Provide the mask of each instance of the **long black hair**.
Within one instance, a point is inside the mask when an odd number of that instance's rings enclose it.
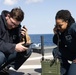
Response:
[[[71,24],[76,22],[75,21],[71,14],[69,10],[60,10],[56,13],[55,20],[60,19],[61,19],[66,22],[67,21],[68,22],[68,26],[73,25]]]

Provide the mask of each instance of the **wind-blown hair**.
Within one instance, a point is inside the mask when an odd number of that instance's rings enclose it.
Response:
[[[66,22],[68,22],[69,27],[72,23],[75,23],[75,21],[70,12],[71,11],[65,10],[60,10],[56,13],[55,20],[60,19],[61,19]]]

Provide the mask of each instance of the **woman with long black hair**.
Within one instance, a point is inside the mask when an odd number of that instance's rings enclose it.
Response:
[[[60,58],[61,70],[61,75],[76,75],[76,25],[75,21],[70,12],[71,11],[65,10],[59,10],[56,14],[55,18],[56,24],[54,28],[54,34],[53,41],[57,46],[58,39],[59,41],[59,50],[54,49],[56,50],[53,50],[53,54],[58,56],[59,60]],[[71,61],[71,63],[67,62],[70,61]],[[58,38],[59,35],[59,40]]]

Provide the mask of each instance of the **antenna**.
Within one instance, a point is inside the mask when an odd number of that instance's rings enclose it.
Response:
[[[41,36],[41,50],[42,58],[42,62],[44,59],[44,38],[45,37]]]

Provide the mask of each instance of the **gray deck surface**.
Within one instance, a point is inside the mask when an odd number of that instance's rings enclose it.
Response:
[[[41,53],[35,52],[33,52],[29,59],[19,68],[20,69],[16,71],[13,69],[11,67],[9,71],[10,75],[41,75],[41,60],[42,56]],[[50,59],[52,59],[52,53],[51,55],[52,49],[55,47],[53,46],[51,47],[46,47],[44,51],[45,51],[45,58]]]

